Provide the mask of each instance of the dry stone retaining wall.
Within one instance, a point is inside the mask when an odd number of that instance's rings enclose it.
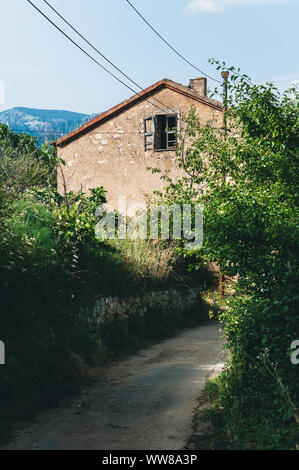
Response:
[[[195,304],[200,292],[200,288],[185,288],[185,290],[180,290],[172,289],[160,291],[152,291],[138,296],[124,297],[99,297],[96,301],[93,309],[82,312],[85,316],[86,315],[92,320],[99,324],[114,316],[118,316],[126,318],[130,315],[138,316],[138,315],[142,316],[146,313],[148,309],[165,309],[183,312],[191,308],[193,304]]]

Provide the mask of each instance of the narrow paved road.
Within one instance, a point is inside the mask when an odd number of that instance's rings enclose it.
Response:
[[[213,322],[191,330],[185,330],[175,337],[149,347],[103,370],[103,378],[91,387],[63,403],[59,408],[41,413],[32,424],[19,425],[14,432],[11,443],[1,448],[12,449],[52,449],[137,450],[175,450],[183,448],[192,432],[192,418],[197,396],[203,388],[207,376],[222,368],[222,349],[224,341],[218,324]]]

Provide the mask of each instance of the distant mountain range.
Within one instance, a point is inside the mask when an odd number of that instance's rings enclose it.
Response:
[[[12,131],[19,132],[24,132],[37,137],[38,144],[44,143],[53,140],[55,140],[79,127],[86,122],[96,116],[96,114],[90,115],[67,111],[59,110],[53,110],[35,109],[20,107],[17,107],[0,112],[0,123],[6,124]]]

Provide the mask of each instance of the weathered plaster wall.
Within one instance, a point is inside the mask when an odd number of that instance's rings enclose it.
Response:
[[[163,114],[158,109],[147,101],[142,101],[121,113],[117,116],[69,143],[58,150],[59,155],[67,162],[63,170],[67,191],[77,191],[81,189],[85,191],[96,186],[102,186],[108,191],[107,196],[108,201],[117,208],[118,196],[126,196],[128,205],[144,202],[147,196],[152,195],[153,191],[162,189],[164,184],[161,180],[159,175],[147,171],[147,167],[156,167],[164,171],[170,171],[170,176],[179,175],[179,170],[175,161],[175,151],[144,151],[144,133],[143,122],[144,118],[156,114]],[[222,112],[169,89],[163,89],[156,92],[149,100],[156,104],[155,97],[164,103],[172,109],[177,111],[183,115],[187,115],[192,105],[195,106],[203,124],[210,120],[214,120],[220,123],[222,118]],[[58,172],[58,191],[63,192],[63,184],[60,172]]]

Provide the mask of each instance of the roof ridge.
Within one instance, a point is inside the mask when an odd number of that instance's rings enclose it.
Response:
[[[116,113],[120,112],[136,102],[143,99],[148,95],[158,90],[162,87],[165,86],[178,92],[182,92],[192,98],[209,106],[222,110],[222,103],[218,101],[205,96],[201,96],[189,87],[186,86],[167,78],[164,78],[143,90],[95,117],[78,128],[62,137],[55,142],[56,146],[61,146],[85,133],[89,129],[112,117]]]
[[[188,93],[192,94],[195,98],[198,97],[202,99],[208,103],[213,105],[218,106],[222,108],[222,102],[204,95],[200,95],[194,90],[189,86],[181,84],[181,83],[174,81],[170,79],[163,79],[170,83],[176,84],[175,85],[185,89]]]

